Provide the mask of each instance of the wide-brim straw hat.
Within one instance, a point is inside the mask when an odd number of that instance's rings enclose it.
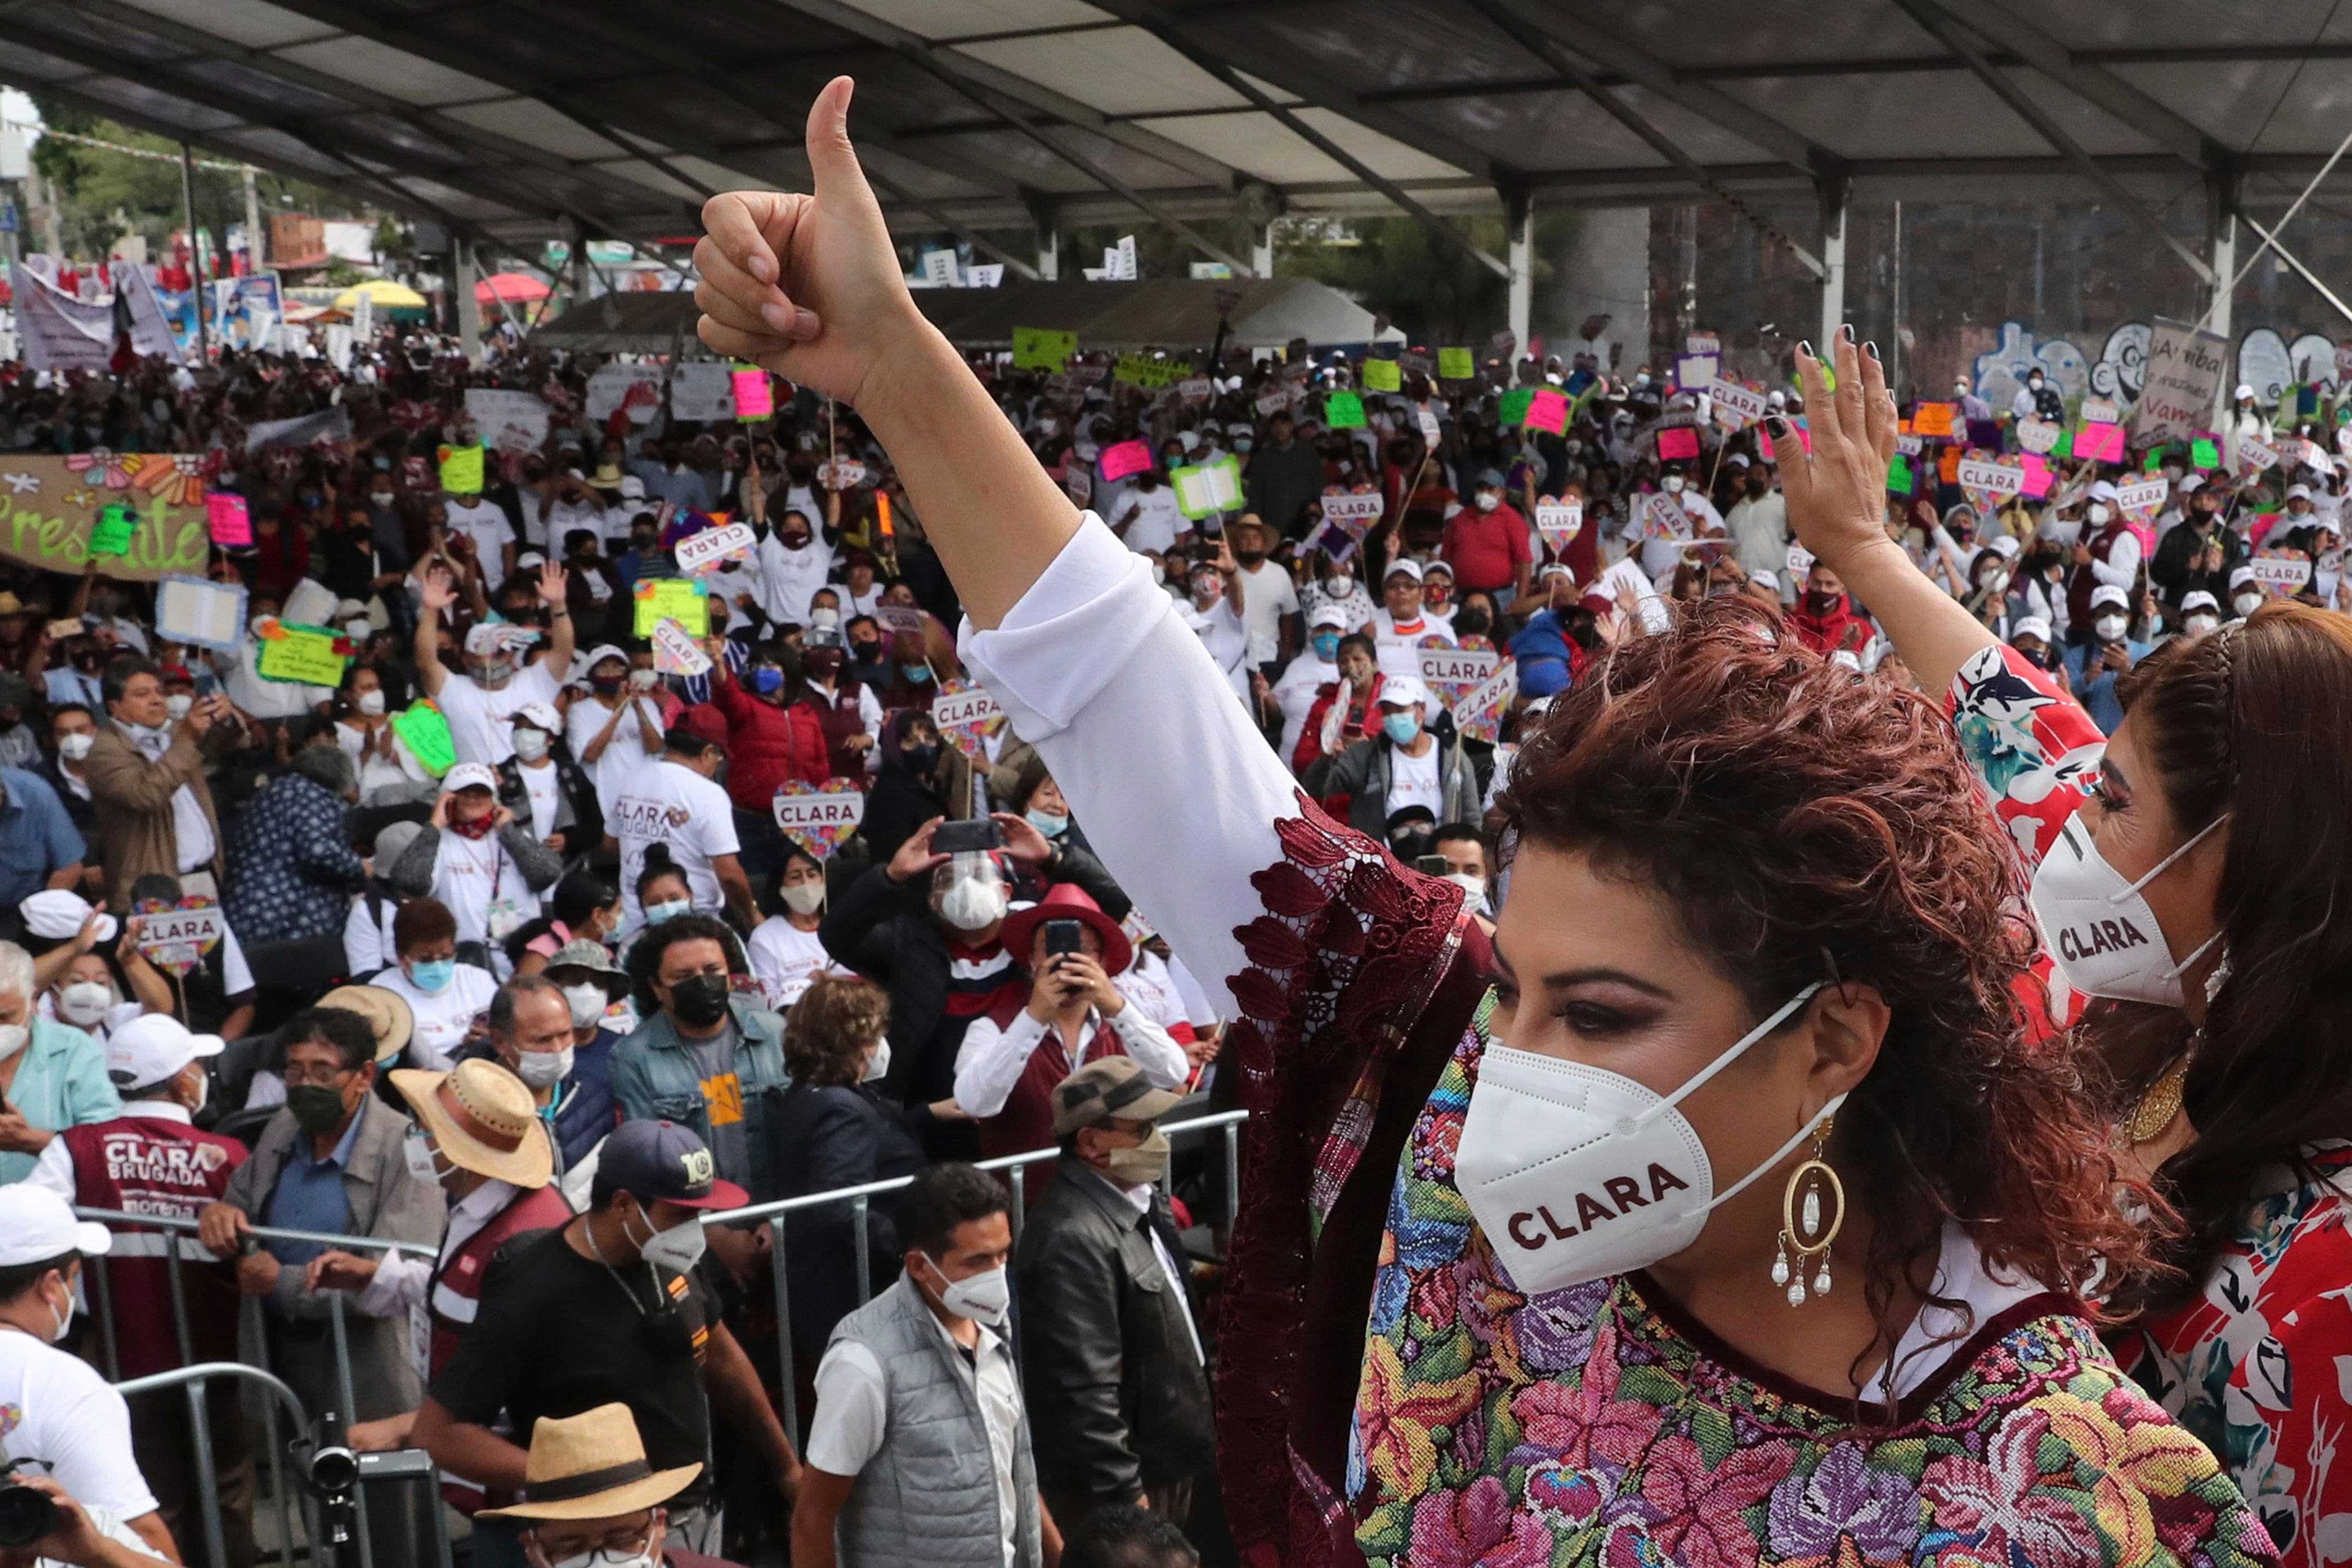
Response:
[[[614,1402],[571,1417],[541,1417],[536,1423],[529,1449],[523,1500],[504,1508],[482,1510],[476,1517],[483,1519],[566,1520],[617,1518],[655,1507],[682,1490],[702,1470],[699,1463],[660,1470],[651,1468],[628,1405]]]
[[[400,1068],[388,1074],[394,1088],[403,1096],[445,1154],[462,1168],[529,1190],[545,1186],[552,1175],[552,1150],[530,1088],[502,1064],[471,1058],[447,1072]]]

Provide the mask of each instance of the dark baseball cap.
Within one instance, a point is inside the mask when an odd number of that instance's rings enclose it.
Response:
[[[689,1128],[667,1121],[636,1120],[625,1121],[606,1138],[598,1159],[595,1185],[611,1190],[626,1191],[644,1203],[660,1201],[699,1209],[722,1210],[747,1206],[750,1198],[742,1187],[717,1177],[715,1159],[700,1137]]]

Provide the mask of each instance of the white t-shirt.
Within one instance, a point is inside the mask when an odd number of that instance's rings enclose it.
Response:
[[[1242,581],[1244,600],[1243,618],[1248,640],[1248,660],[1254,665],[1264,664],[1278,658],[1281,617],[1299,613],[1299,600],[1287,570],[1272,562],[1263,562],[1256,568],[1242,567],[1238,574]]]
[[[1285,721],[1279,755],[1286,767],[1296,753],[1306,719],[1323,685],[1339,680],[1336,663],[1320,659],[1310,648],[1293,658],[1271,690]]]
[[[532,812],[530,826],[531,836],[543,843],[554,830],[562,798],[559,770],[551,758],[539,766],[521,764],[517,770],[525,786]]]
[[[663,732],[656,705],[649,696],[641,698],[625,690],[618,721],[605,748],[593,763],[586,760],[588,749],[614,713],[593,698],[574,701],[566,717],[567,738],[573,756],[580,761],[597,793],[600,803],[608,806],[628,777],[659,753],[646,751],[644,738],[648,725],[657,741]]]
[[[449,672],[435,700],[449,727],[457,761],[495,766],[512,757],[511,720],[515,711],[530,703],[556,704],[560,694],[560,685],[542,662],[526,667],[496,690],[484,688],[468,676]]]
[[[800,931],[782,915],[772,916],[752,931],[746,947],[753,975],[760,982],[769,1007],[781,1012],[800,997],[820,973],[850,973],[833,962],[815,932]]]
[[[1234,613],[1227,599],[1222,594],[1205,612],[1187,601],[1177,605],[1178,613],[1201,638],[1205,648],[1235,693],[1246,702],[1250,692],[1247,637],[1242,620]]]
[[[797,551],[787,549],[773,533],[761,542],[757,554],[761,608],[772,622],[805,626],[810,622],[810,598],[825,583],[835,564],[835,552],[816,536]]]
[[[1391,745],[1391,778],[1384,810],[1391,816],[1399,810],[1416,805],[1427,808],[1439,825],[1444,823],[1438,769],[1441,748],[1433,739],[1423,757],[1414,758],[1403,747]]]
[[[26,1473],[47,1475],[77,1500],[128,1521],[156,1510],[158,1504],[139,1467],[132,1449],[127,1404],[89,1364],[23,1331],[0,1328],[0,1458],[37,1461]]]
[[[717,857],[736,855],[740,847],[734,825],[732,803],[723,788],[688,768],[664,757],[651,760],[629,776],[606,805],[605,832],[618,839],[621,848],[625,938],[632,938],[644,923],[635,891],[649,846],[665,842],[688,880],[694,908],[712,913],[723,909],[724,898],[712,864]]]
[[[337,744],[352,761],[358,772],[358,784],[362,799],[375,788],[428,782],[431,775],[418,763],[404,741],[386,724],[380,731],[389,742],[389,755],[380,747],[362,762],[362,754],[370,731],[362,727],[339,721],[336,727]]]
[[[1457,642],[1448,624],[1423,611],[1417,621],[1402,629],[1384,605],[1374,612],[1370,624],[1378,668],[1385,677],[1420,679],[1418,650],[1424,638],[1436,637],[1448,647]]]
[[[456,921],[457,942],[498,943],[512,929],[538,916],[541,907],[540,895],[532,891],[495,831],[476,840],[445,829],[441,831],[431,894],[446,907]],[[494,900],[511,903],[518,917],[499,931],[491,931],[490,910]]]
[[[445,503],[450,534],[464,533],[473,539],[484,570],[503,576],[503,552],[508,543],[520,543],[504,509],[480,496],[470,507],[451,497]]]
[[[395,962],[369,983],[372,987],[388,991],[406,1000],[414,1016],[414,1030],[405,1055],[407,1065],[425,1070],[449,1070],[454,1054],[467,1034],[474,1017],[488,1008],[499,984],[488,971],[465,962],[457,964],[453,981],[437,994],[427,994],[415,986]]]
[[[1162,553],[1173,545],[1178,534],[1191,530],[1194,525],[1182,512],[1171,487],[1163,484],[1148,490],[1134,488],[1118,503],[1122,513],[1133,512],[1122,538],[1132,551]]]

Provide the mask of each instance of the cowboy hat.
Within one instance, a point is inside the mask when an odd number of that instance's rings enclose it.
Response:
[[[545,1186],[552,1173],[552,1151],[530,1089],[503,1064],[479,1058],[462,1060],[449,1072],[396,1068],[388,1075],[394,1088],[403,1096],[442,1152],[461,1168],[529,1190]]]
[[[628,1405],[615,1402],[568,1417],[541,1416],[535,1424],[528,1456],[522,1501],[504,1508],[482,1510],[478,1519],[588,1520],[625,1517],[656,1506],[681,1491],[703,1468],[698,1463],[657,1471],[651,1468]]]
[[[1102,942],[1101,965],[1107,974],[1122,974],[1132,962],[1132,946],[1125,933],[1082,889],[1072,883],[1059,883],[1051,888],[1040,902],[1009,915],[1001,934],[1005,951],[1025,967],[1036,928],[1044,921],[1059,919],[1076,920],[1092,928]]]
[[[320,996],[317,1005],[355,1012],[366,1019],[375,1040],[375,1060],[379,1065],[396,1058],[408,1043],[414,1029],[414,1015],[406,1000],[394,992],[372,985],[343,985]]]

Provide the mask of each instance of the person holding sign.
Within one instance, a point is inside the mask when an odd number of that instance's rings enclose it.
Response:
[[[447,719],[458,762],[497,765],[514,754],[509,721],[519,709],[531,703],[556,704],[561,691],[559,681],[569,669],[574,652],[573,626],[566,602],[567,573],[552,564],[541,566],[537,584],[539,597],[551,617],[547,656],[539,662],[518,667],[518,655],[522,644],[509,635],[516,629],[487,622],[478,623],[465,636],[465,674],[452,674],[440,660],[440,617],[457,600],[451,575],[445,568],[430,571],[424,584],[424,612],[414,642],[420,684]]]
[[[1457,641],[1449,626],[1426,613],[1423,566],[1412,556],[1399,556],[1388,568],[1381,585],[1382,605],[1375,612],[1369,629],[1376,646],[1382,672],[1395,677],[1419,679],[1418,647],[1432,637],[1451,647]]]
[[[587,695],[574,698],[565,716],[567,739],[574,754],[594,785],[600,803],[613,800],[629,775],[661,752],[663,728],[658,705],[651,694],[657,677],[652,668],[651,654],[633,655],[607,643],[591,649],[585,659]],[[642,658],[644,684],[638,684],[635,664]]]
[[[530,824],[498,801],[499,773],[483,763],[461,762],[444,777],[426,832],[413,841],[389,873],[389,879],[403,897],[437,899],[456,921],[457,957],[502,978],[513,971],[504,947],[506,937],[541,913],[540,893],[562,876],[562,858],[533,837]]]
[[[1442,741],[1426,726],[1439,710],[1435,699],[1418,677],[1391,676],[1383,680],[1376,700],[1381,732],[1353,745],[1335,759],[1308,770],[1304,781],[1307,793],[1321,797],[1346,796],[1349,825],[1377,841],[1386,843],[1388,823],[1397,813],[1416,806],[1428,811],[1437,826],[1480,823],[1482,791],[1475,771],[1456,738]]]
[[[2099,586],[2110,586],[2129,593],[2137,580],[2143,555],[2141,538],[2121,510],[2115,485],[2103,479],[2090,486],[2080,535],[2070,552],[2073,565],[2066,581],[2067,623],[2065,640],[2070,650],[2087,647],[2093,640],[2093,592]]]

